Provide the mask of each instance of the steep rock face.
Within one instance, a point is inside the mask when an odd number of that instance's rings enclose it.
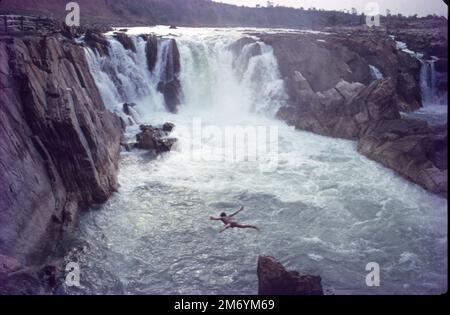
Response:
[[[169,39],[166,55],[167,56],[163,71],[162,78],[158,85],[158,91],[163,94],[167,110],[173,113],[177,113],[177,107],[180,103],[181,84],[179,78],[181,68],[180,61],[180,55],[176,41],[173,39]]]
[[[447,197],[448,191],[448,186],[447,179],[448,175],[447,164],[443,162],[447,155],[446,147],[447,143],[447,133],[443,138],[434,133],[424,121],[402,118],[404,119],[383,120],[371,122],[367,130],[362,136],[358,144],[358,151],[374,160],[379,162],[388,167],[393,169],[405,177],[431,191],[444,197]]]
[[[422,53],[427,60],[433,56],[448,59],[448,20],[442,17],[443,18],[427,18],[414,21],[405,22],[401,24],[391,23],[388,24],[388,30],[390,34],[394,35],[396,39],[407,44],[408,48],[414,51]]]
[[[135,53],[137,52],[135,45],[132,39],[127,34],[120,32],[115,32],[114,37],[116,39],[122,44],[125,49],[130,50]]]
[[[119,158],[121,130],[120,120],[105,108],[90,73],[81,48],[59,35],[46,37],[2,38],[0,42],[0,127],[0,227],[0,253],[14,258],[24,265],[39,263],[54,239],[73,227],[79,210],[92,204],[106,201],[117,186],[116,172]]]
[[[154,35],[150,35],[145,39],[147,40],[146,45],[146,50],[147,62],[150,73],[151,71],[152,73],[156,65],[157,60],[158,46],[158,40],[156,36]]]
[[[101,32],[98,32],[92,29],[88,29],[85,34],[85,40],[86,44],[94,50],[95,50],[102,56],[109,55],[109,42]]]
[[[160,128],[149,125],[141,125],[140,128],[141,132],[136,135],[137,142],[135,146],[138,148],[153,151],[156,155],[164,152],[169,152],[174,144],[177,142],[177,138],[170,138],[169,135],[174,127],[174,125],[170,123],[166,123]]]
[[[321,277],[306,274],[302,274],[296,271],[287,271],[275,258],[268,256],[259,256],[257,271],[259,283],[258,290],[258,295],[323,295],[323,289],[321,283]]]
[[[390,118],[395,119],[400,117],[395,104],[393,81],[389,78],[373,82],[367,87],[359,83],[349,83],[345,81],[341,81],[333,88],[324,92],[315,93],[308,89],[307,82],[300,78],[299,74],[298,84],[299,88],[298,96],[301,103],[297,106],[282,107],[278,113],[279,117],[300,129],[311,131],[323,135],[351,139],[358,139],[371,120],[378,120],[384,118]]]
[[[265,35],[261,37],[262,40],[273,47],[276,56],[279,62],[280,71],[283,77],[291,82],[295,85],[296,72],[300,72],[309,84],[313,92],[322,92],[333,88],[339,81],[344,80],[348,82],[358,82],[368,84],[372,80],[368,66],[361,57],[334,38],[305,34],[301,35],[281,34],[274,35]],[[288,89],[292,88],[288,84]]]
[[[421,106],[420,85],[420,62],[406,53],[397,49],[393,40],[385,35],[378,35],[374,33],[366,34],[352,30],[341,30],[336,34],[323,35],[319,34],[286,34],[260,35],[261,39],[272,46],[279,63],[281,73],[286,82],[290,97],[295,101],[297,97],[296,89],[298,72],[302,75],[315,93],[327,91],[343,80],[351,83],[356,82],[366,85],[370,84],[374,79],[371,74],[369,65],[374,66],[381,71],[384,77],[390,77],[393,81],[398,104],[404,111],[415,110]]]

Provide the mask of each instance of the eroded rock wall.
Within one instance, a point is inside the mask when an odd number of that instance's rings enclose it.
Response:
[[[25,37],[5,37],[0,39],[0,193],[0,254],[12,257],[24,265],[39,264],[56,239],[72,228],[77,219],[79,211],[93,204],[106,201],[117,188],[117,173],[122,129],[119,119],[105,108],[88,68],[82,48],[59,35]]]

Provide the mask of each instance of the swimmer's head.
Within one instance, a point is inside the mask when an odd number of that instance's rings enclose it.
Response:
[[[219,215],[222,217],[223,217],[227,216],[225,212],[223,212]]]

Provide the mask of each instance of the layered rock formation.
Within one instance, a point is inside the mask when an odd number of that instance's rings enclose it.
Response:
[[[257,273],[259,282],[258,285],[258,295],[322,295],[324,294],[321,282],[321,277],[307,274],[303,274],[296,271],[287,271],[275,258],[268,256],[260,256],[258,260]]]
[[[148,67],[150,72],[154,72],[153,71],[156,65],[157,60],[158,46],[158,40],[156,36],[154,35],[150,35],[143,38],[147,41],[146,48],[146,54]]]
[[[118,165],[122,127],[118,118],[106,110],[86,63],[83,49],[60,35],[25,37],[4,37],[0,39],[0,192],[0,254],[15,260],[22,265],[38,264],[42,261],[54,240],[61,237],[62,233],[71,229],[76,221],[79,211],[93,204],[106,201],[117,188],[116,172]]]
[[[90,29],[88,29],[85,34],[85,38],[84,39],[86,44],[94,50],[98,52],[101,56],[108,56],[109,54],[109,49],[108,51],[109,43],[108,41],[103,34],[94,30]]]
[[[447,149],[448,145],[447,136],[447,126],[444,126],[445,131],[440,132],[429,127],[427,123],[421,120],[404,118],[402,119],[386,119],[370,122],[370,123],[358,143],[358,151],[368,157],[396,171],[405,177],[414,182],[437,194],[446,197],[448,196],[448,186]]]
[[[132,39],[124,33],[120,32],[115,32],[114,34],[114,38],[118,40],[123,46],[125,49],[130,50],[135,53],[136,53],[136,48],[134,43]]]
[[[264,35],[260,36],[263,41],[272,46],[279,62],[280,71],[286,82],[288,91],[294,97],[293,101],[300,102],[297,90],[305,88],[300,77],[304,77],[313,93],[323,93],[332,89],[342,80],[352,83],[358,82],[367,86],[375,79],[371,74],[369,65],[378,68],[384,77],[391,77],[394,84],[399,107],[405,111],[411,111],[421,107],[420,85],[419,81],[420,75],[420,62],[408,54],[396,48],[395,42],[385,34],[369,33],[363,33],[356,30],[346,30],[331,34],[286,34]]]
[[[355,140],[359,140],[358,149],[360,153],[393,169],[403,176],[433,192],[442,196],[447,196],[447,164],[442,162],[446,157],[447,128],[443,125],[437,133],[425,122],[401,117],[401,112],[414,110],[421,106],[420,83],[420,61],[409,54],[398,49],[394,40],[385,34],[374,33],[370,35],[340,32],[339,34],[281,34],[259,35],[262,40],[272,46],[276,55],[289,97],[289,105],[280,109],[278,116],[297,128],[328,136]],[[385,79],[374,78],[370,66],[377,67]]]

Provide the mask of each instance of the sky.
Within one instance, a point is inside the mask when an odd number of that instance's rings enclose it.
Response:
[[[448,9],[447,5],[441,0],[270,0],[275,4],[292,7],[302,7],[307,8],[311,7],[322,8],[328,10],[338,10],[345,9],[349,10],[353,7],[357,9],[358,12],[364,12],[367,4],[371,2],[379,3],[380,13],[384,15],[386,13],[386,9],[390,9],[392,14],[402,13],[404,15],[412,15],[417,14],[420,16],[424,16],[430,14],[436,14],[440,16],[448,17],[447,13]],[[213,0],[218,2],[255,7],[257,3],[266,6],[267,0]]]

